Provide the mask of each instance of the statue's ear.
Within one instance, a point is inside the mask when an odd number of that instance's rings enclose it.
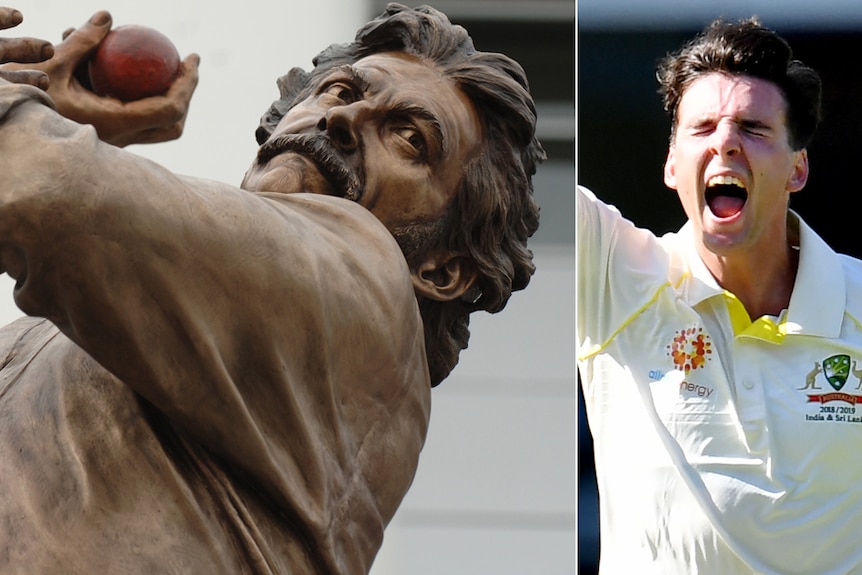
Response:
[[[446,251],[436,251],[427,254],[424,260],[411,271],[411,277],[416,293],[426,298],[438,301],[450,301],[460,297],[466,293],[475,282],[477,274],[473,263],[466,257]]]

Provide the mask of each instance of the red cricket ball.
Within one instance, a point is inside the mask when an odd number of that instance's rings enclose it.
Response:
[[[88,73],[91,86],[94,92],[100,95],[114,97],[124,101],[131,101],[164,94],[179,74],[180,62],[178,51],[169,38],[154,29],[138,25],[124,25],[111,30],[99,46],[88,64]]]

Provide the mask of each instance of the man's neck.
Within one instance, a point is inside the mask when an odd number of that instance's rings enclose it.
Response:
[[[743,304],[751,319],[753,320],[765,315],[779,316],[783,310],[788,308],[796,277],[799,259],[799,251],[798,226],[790,225],[788,231],[788,239],[783,249],[771,249],[765,254],[759,254],[755,251],[749,252],[744,257],[732,256],[719,256],[710,252],[701,255],[704,262],[720,286],[734,294]]]

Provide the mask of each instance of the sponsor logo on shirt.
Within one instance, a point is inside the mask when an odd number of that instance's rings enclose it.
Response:
[[[704,367],[707,361],[711,360],[712,344],[708,334],[704,333],[702,327],[691,327],[677,331],[671,342],[666,347],[668,356],[672,358],[674,368],[686,373]]]
[[[695,326],[677,330],[672,339],[666,346],[666,355],[671,359],[672,365],[671,373],[684,374],[682,378],[673,377],[668,381],[679,382],[680,394],[684,397],[696,397],[708,399],[714,393],[714,388],[686,380],[684,376],[693,371],[704,368],[711,359],[713,351],[712,343],[708,334],[700,327]],[[654,381],[664,380],[668,374],[661,370],[651,370],[649,374],[650,379]]]

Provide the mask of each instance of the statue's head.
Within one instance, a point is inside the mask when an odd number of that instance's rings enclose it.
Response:
[[[466,31],[429,6],[411,8],[391,3],[383,14],[360,29],[353,43],[332,45],[314,59],[311,73],[295,68],[277,81],[281,95],[264,115],[256,134],[261,149],[242,186],[252,190],[319,192],[347,197],[365,206],[383,222],[398,241],[407,260],[423,317],[432,384],[436,385],[448,375],[469,338],[469,314],[476,310],[501,311],[513,291],[525,288],[535,268],[526,241],[538,228],[538,207],[533,197],[532,176],[545,154],[535,135],[536,113],[524,71],[518,63],[504,55],[477,51]]]

